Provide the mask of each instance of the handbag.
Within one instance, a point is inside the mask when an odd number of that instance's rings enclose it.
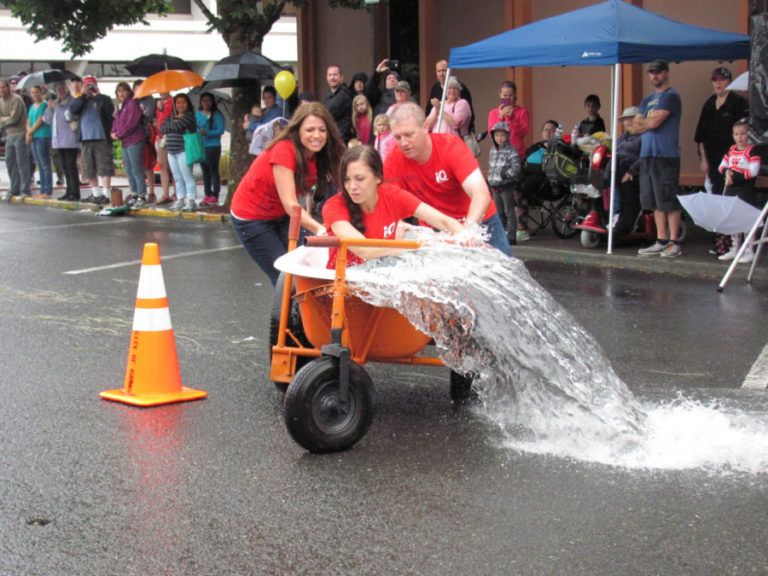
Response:
[[[481,155],[481,150],[478,142],[474,133],[470,132],[463,136],[464,141],[476,159]]]
[[[197,132],[189,132],[184,134],[184,148],[187,165],[193,165],[193,164],[205,161],[205,148],[202,135]]]

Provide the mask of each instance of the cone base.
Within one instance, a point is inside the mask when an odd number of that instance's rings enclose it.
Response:
[[[119,389],[104,391],[99,394],[102,398],[137,406],[145,407],[201,399],[207,397],[207,392],[186,387],[182,387],[180,391],[171,393],[133,395],[125,393],[124,389]]]

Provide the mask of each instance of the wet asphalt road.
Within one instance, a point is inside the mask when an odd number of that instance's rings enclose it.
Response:
[[[703,471],[634,471],[504,450],[495,427],[470,410],[453,410],[447,397],[447,369],[375,366],[370,370],[377,389],[377,414],[369,434],[350,451],[325,457],[306,454],[287,436],[282,420],[279,395],[264,377],[266,323],[271,287],[237,244],[228,224],[129,218],[121,220],[31,206],[1,204],[0,213],[0,341],[4,344],[0,376],[0,575],[280,575],[285,574],[402,575],[732,575],[768,573],[768,476],[711,474]],[[619,373],[640,398],[672,398],[677,390],[764,403],[765,393],[738,389],[763,345],[768,286],[733,283],[723,295],[715,292],[713,281],[531,261],[531,273],[596,336]],[[99,399],[98,392],[122,386],[137,284],[142,245],[149,240],[159,242],[184,385],[209,391],[209,399],[143,410]],[[69,272],[119,263],[124,265],[77,274]]]

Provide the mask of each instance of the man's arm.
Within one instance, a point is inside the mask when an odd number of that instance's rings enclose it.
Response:
[[[466,194],[470,197],[471,201],[466,217],[466,223],[482,223],[491,200],[491,196],[486,182],[479,167],[478,167],[461,183],[462,187]]]
[[[0,126],[16,125],[20,121],[25,114],[26,110],[23,101],[20,97],[12,101],[10,107],[10,113],[8,116],[4,116],[0,122]]]
[[[650,116],[646,117],[640,114],[635,116],[631,132],[634,134],[639,134],[656,129],[670,116],[670,110],[657,109],[652,111]]]

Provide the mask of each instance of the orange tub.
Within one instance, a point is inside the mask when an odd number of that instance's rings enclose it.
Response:
[[[395,309],[372,306],[353,294],[345,294],[344,345],[350,348],[352,359],[361,364],[370,361],[379,361],[401,363],[419,363],[407,359],[419,353],[430,342],[430,337],[417,329]],[[298,305],[305,336],[316,350],[331,342],[331,329],[333,309],[334,271],[326,268],[328,249],[301,247],[286,254],[274,264],[278,269],[293,276],[295,291],[294,299]]]

